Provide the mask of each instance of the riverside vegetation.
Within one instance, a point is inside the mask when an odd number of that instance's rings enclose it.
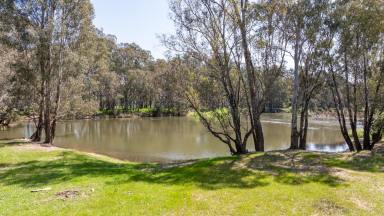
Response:
[[[224,214],[301,215],[381,215],[383,211],[383,156],[375,153],[381,146],[384,129],[384,0],[169,0],[170,18],[176,29],[174,34],[159,36],[161,42],[168,52],[164,59],[154,59],[150,52],[133,43],[117,43],[117,38],[96,28],[93,21],[95,14],[91,0],[0,0],[0,128],[8,127],[19,114],[33,123],[33,133],[28,139],[33,143],[21,143],[16,140],[0,140],[0,214],[65,215],[116,214],[157,215],[161,214],[218,215]],[[101,115],[128,117],[134,114],[143,116],[184,115],[190,111],[213,137],[221,142],[232,156],[219,158],[167,164],[130,163],[53,147],[58,121]],[[328,113],[335,119],[349,152],[337,154],[307,152],[310,113]],[[289,150],[266,152],[265,132],[261,120],[263,113],[290,110],[290,128]]]

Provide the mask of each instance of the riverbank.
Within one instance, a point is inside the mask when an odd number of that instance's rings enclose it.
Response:
[[[225,157],[174,164],[149,164],[125,162],[106,157],[53,147],[27,143],[21,140],[0,140],[0,215],[256,215],[381,215],[384,210],[384,157],[380,154],[373,155],[369,152],[334,154],[293,151],[278,151],[254,154],[238,157]]]
[[[115,110],[100,110],[92,114],[84,115],[78,115],[74,114],[61,117],[60,121],[77,120],[99,119],[110,118],[134,118],[157,117],[182,117],[187,116],[188,112],[184,110],[170,109],[141,108],[124,110],[120,108]],[[33,117],[20,112],[15,112],[11,114],[13,115],[13,120],[9,119],[6,124],[2,124],[3,121],[0,115],[0,119],[0,126],[5,127],[9,126],[12,127],[19,124],[23,122],[28,122],[32,121]],[[0,113],[1,116],[6,114]],[[36,116],[34,118],[38,119]]]

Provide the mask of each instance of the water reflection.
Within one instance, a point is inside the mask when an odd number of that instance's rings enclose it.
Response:
[[[307,150],[312,151],[330,152],[344,152],[348,150],[348,145],[344,143],[334,144],[322,144],[310,143],[308,144],[307,145]]]
[[[57,136],[55,140],[55,145],[63,147],[104,154],[123,159],[135,161],[164,161],[189,159],[211,157],[228,155],[228,150],[226,146],[210,135],[200,123],[190,118],[160,118],[126,119],[86,120],[59,122],[57,130]],[[343,140],[339,132],[336,124],[326,124],[319,122],[311,123],[308,133],[308,150],[337,152],[347,150],[344,144],[340,144]],[[285,149],[289,147],[290,133],[290,129],[289,118],[283,115],[277,114],[263,115],[263,128],[265,136],[266,150],[272,150]],[[4,131],[0,131],[0,138],[14,138],[27,137],[31,135],[33,131],[33,124],[24,124]],[[248,146],[250,151],[254,150],[252,141]]]

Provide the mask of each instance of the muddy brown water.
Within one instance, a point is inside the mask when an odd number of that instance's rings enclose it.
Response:
[[[208,133],[206,129],[197,121],[189,117],[162,117],[160,118],[105,119],[97,120],[81,120],[60,122],[57,127],[57,134],[54,145],[61,147],[102,154],[122,159],[141,162],[185,160],[230,155],[226,146]],[[344,143],[336,121],[311,121],[308,133],[308,142],[307,149],[314,151],[339,152],[347,150],[347,146]],[[268,151],[285,149],[289,147],[290,131],[289,115],[285,114],[263,114],[262,121],[265,139],[265,149]],[[11,138],[29,137],[33,132],[34,128],[32,124],[28,123],[24,123],[11,128],[0,130],[0,139]],[[252,141],[248,143],[248,150],[254,150]]]

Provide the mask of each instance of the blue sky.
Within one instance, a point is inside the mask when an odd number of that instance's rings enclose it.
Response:
[[[94,6],[95,12],[95,17],[94,22],[95,26],[104,30],[104,33],[115,35],[119,43],[122,42],[135,42],[143,48],[150,51],[155,58],[164,58],[164,53],[166,49],[162,47],[157,35],[166,34],[172,34],[174,31],[174,27],[172,22],[169,18],[168,0],[91,0]]]

